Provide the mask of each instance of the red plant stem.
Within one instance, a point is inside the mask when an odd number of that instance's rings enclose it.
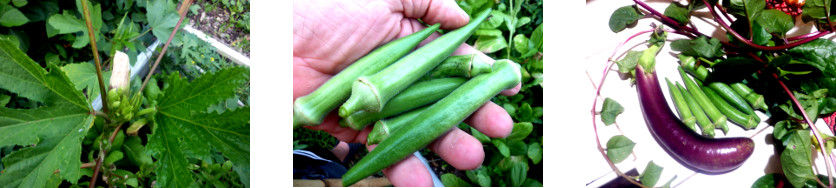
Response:
[[[714,9],[714,7],[719,7],[719,5],[715,5],[709,4],[706,0],[702,0],[707,6],[715,20],[717,22],[729,33],[736,39],[742,42],[748,46],[752,47],[759,50],[772,51],[783,50],[797,46],[811,41],[832,32],[828,31],[824,31],[818,34],[811,37],[806,38],[799,41],[778,46],[764,46],[752,43],[752,41],[745,38],[738,33],[731,29],[729,25],[724,21],[722,20]]]
[[[814,133],[814,135],[818,141],[819,147],[823,149],[820,150],[824,158],[825,157],[829,157],[830,160],[825,160],[829,178],[829,182],[833,182],[831,163],[834,159],[832,155],[827,155],[825,149],[823,139],[821,139],[819,131],[813,126],[815,126],[809,117],[801,104],[794,95],[789,89],[779,78],[777,74],[772,73],[773,77],[778,80],[778,82],[789,96],[792,101],[796,106],[799,110],[804,118],[804,119],[810,128]],[[833,188],[833,183],[830,183],[828,187]]]
[[[148,75],[145,78],[141,87],[139,91],[143,91],[143,90],[147,84],[157,67],[161,59],[165,53],[175,35],[179,29],[180,26],[182,22],[186,16],[187,11],[183,11],[180,15],[180,18],[177,23],[175,27],[169,37],[162,50],[155,61],[155,62],[150,70]],[[181,7],[187,7],[191,4],[191,0],[185,0],[181,5]]]
[[[697,29],[689,27],[685,25],[682,25],[678,22],[670,18],[650,7],[650,6],[639,0],[633,0],[634,2],[640,6],[648,11],[655,16],[659,18],[659,20],[663,22],[663,24],[682,30],[686,31],[695,35],[702,36],[708,36],[698,31]],[[692,38],[693,38],[697,36],[693,36]]]
[[[104,80],[101,71],[102,70],[101,61],[98,53],[95,35],[94,29],[93,29],[88,6],[88,0],[82,0],[82,7],[90,41],[90,44],[94,58],[95,65],[101,97],[103,99],[107,98],[107,90],[104,84]],[[107,114],[109,114],[109,112],[107,100],[102,100],[103,111]]]
[[[98,177],[99,172],[101,168],[102,163],[105,158],[107,151],[105,148],[101,148],[100,154],[98,156],[96,160],[96,163],[94,171],[90,184],[88,188],[94,188],[95,186],[96,181]],[[123,124],[119,124],[116,128],[111,134],[108,139],[108,144],[112,143],[115,138],[115,137],[120,130]]]

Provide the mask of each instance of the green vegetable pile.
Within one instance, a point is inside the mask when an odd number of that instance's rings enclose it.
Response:
[[[833,120],[827,122],[829,129],[822,131],[811,125],[819,118],[831,119],[836,109],[836,42],[828,39],[836,29],[833,5],[830,0],[794,1],[764,0],[693,0],[670,3],[664,11],[657,11],[640,0],[632,0],[636,4],[619,8],[612,13],[609,22],[610,29],[614,32],[628,31],[639,19],[652,18],[662,25],[631,36],[628,41],[640,34],[653,33],[649,42],[652,47],[642,51],[629,51],[624,58],[609,63],[618,65],[619,73],[633,76],[637,65],[658,63],[654,60],[658,53],[657,44],[669,44],[679,60],[679,72],[686,87],[668,80],[667,84],[673,101],[683,123],[690,130],[708,137],[719,135],[713,131],[718,128],[725,134],[729,131],[727,121],[751,131],[763,122],[773,127],[772,136],[776,153],[780,158],[783,173],[765,175],[754,182],[753,187],[774,187],[781,184],[788,184],[797,187],[832,187],[836,158],[832,152],[836,141],[832,135],[836,132]],[[599,149],[609,163],[620,163],[630,154],[635,143],[622,134],[609,139],[606,145],[606,153],[599,143]],[[726,42],[702,32],[692,24],[695,12],[707,10],[712,15],[707,19],[729,38]],[[613,124],[615,117],[626,109],[607,97],[600,113],[602,120],[608,125]],[[645,186],[656,186],[656,181],[645,182],[646,174],[640,178],[626,175],[611,165],[619,175],[638,185]],[[817,157],[824,159],[827,170],[826,175],[814,173],[812,159]],[[814,30],[808,33],[788,34],[797,25],[814,26]],[[682,35],[688,39],[666,41],[665,35]],[[756,110],[767,116],[768,121],[759,117]]]

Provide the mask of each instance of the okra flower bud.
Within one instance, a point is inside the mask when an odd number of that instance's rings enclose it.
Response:
[[[113,60],[113,65],[112,74],[110,78],[110,88],[120,88],[124,90],[129,89],[130,83],[130,78],[131,70],[129,57],[124,53],[116,50]],[[127,93],[126,91],[122,93]]]

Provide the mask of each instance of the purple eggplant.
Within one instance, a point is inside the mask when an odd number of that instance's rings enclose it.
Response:
[[[741,166],[753,153],[754,143],[752,139],[744,137],[726,138],[708,138],[698,134],[691,130],[680,120],[673,113],[667,103],[655,73],[646,73],[641,65],[636,68],[636,85],[642,111],[649,130],[659,145],[671,156],[680,163],[690,169],[701,173],[712,174],[720,174],[729,172]]]

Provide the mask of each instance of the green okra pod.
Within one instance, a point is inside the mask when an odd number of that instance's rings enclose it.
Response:
[[[475,54],[470,54],[464,55],[451,56],[447,58],[427,75],[430,78],[455,77],[461,77],[470,78],[479,74],[486,73],[491,71],[490,64],[484,61]]]
[[[320,125],[328,113],[336,108],[346,100],[351,92],[351,85],[358,77],[373,74],[383,69],[407,54],[421,42],[437,30],[441,25],[436,24],[427,28],[404,37],[397,39],[379,47],[344,69],[310,94],[297,98],[294,102],[294,110],[293,123],[294,129],[304,125]]]
[[[761,95],[756,93],[750,88],[744,84],[742,83],[735,83],[730,85],[732,89],[740,95],[744,97],[749,104],[755,109],[766,110],[768,110],[768,108],[764,101],[764,97]]]
[[[751,129],[755,128],[759,124],[760,120],[756,115],[750,115],[740,111],[736,109],[719,95],[716,91],[709,87],[702,87],[702,89],[705,94],[718,109],[731,121],[740,125],[746,129]]]
[[[360,77],[353,84],[351,90],[351,97],[339,108],[339,116],[345,117],[360,110],[364,110],[372,112],[378,112],[385,106],[387,102],[401,91],[422,77],[439,64],[462,44],[490,14],[491,9],[487,9],[482,11],[465,26],[445,34],[402,58],[388,67],[373,75]]]
[[[680,115],[680,117],[683,122],[687,126],[696,132],[698,131],[695,125],[696,123],[696,119],[693,115],[687,103],[679,90],[674,85],[670,80],[666,78],[667,84],[676,108]]]
[[[697,103],[701,106],[704,111],[713,122],[716,127],[721,129],[724,133],[728,133],[727,117],[720,112],[714,104],[710,101],[702,90],[684,71],[680,66],[678,69],[685,85]]]
[[[714,137],[715,135],[714,129],[715,129],[714,125],[711,122],[700,106],[689,92],[683,86],[678,83],[675,84],[685,100],[697,122],[699,124],[702,131],[702,135],[710,137]]]
[[[414,124],[403,127],[393,132],[374,149],[365,156],[342,176],[343,186],[349,186],[405,158],[414,152],[426,146],[434,140],[445,133],[458,124],[497,94],[503,90],[512,88],[520,82],[521,76],[519,65],[509,60],[499,60],[492,65],[492,72],[474,77],[455,90],[447,96],[430,106],[413,119]]]
[[[754,111],[745,99],[731,88],[730,86],[725,83],[721,82],[713,82],[707,85],[720,96],[729,104],[738,110],[750,115],[755,115]]]
[[[340,125],[344,127],[350,127],[356,130],[360,130],[367,125],[381,119],[389,117],[422,106],[432,103],[442,98],[464,83],[467,80],[463,78],[440,78],[431,80],[418,82],[410,86],[390,100],[388,104],[379,112],[359,111],[350,115],[340,120]]]
[[[425,106],[390,118],[378,120],[374,125],[373,129],[369,134],[367,138],[367,145],[376,144],[380,143],[384,139],[388,138],[390,133],[395,131],[405,125],[411,124],[409,123],[412,122],[413,118],[417,116],[422,112],[430,106]]]

